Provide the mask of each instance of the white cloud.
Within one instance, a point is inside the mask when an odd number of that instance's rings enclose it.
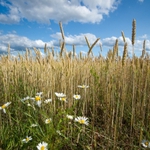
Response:
[[[149,51],[150,51],[150,40],[146,40],[146,50]]]
[[[3,7],[9,8],[9,10],[10,10],[8,14],[4,14],[0,13],[0,23],[9,24],[14,23],[18,23],[20,20],[19,9],[18,11],[17,7],[15,7],[9,4],[2,0],[1,2],[0,0],[0,5]]]
[[[137,0],[140,2],[144,2],[144,0]]]
[[[51,19],[52,20],[65,22],[74,21],[85,23],[89,22],[94,23],[98,23],[103,19],[103,15],[108,15],[108,14],[116,9],[121,0],[104,0],[106,1],[100,0],[52,0],[42,1],[34,0],[30,1],[22,0],[6,0],[8,1],[6,4],[5,0],[1,0],[0,4],[8,8],[9,8],[9,14],[0,14],[0,22],[3,23],[14,23],[18,22],[22,19],[25,18],[30,21],[36,21],[42,23],[49,23]]]
[[[40,40],[35,40],[35,41],[28,39],[29,38],[23,36],[19,36],[15,34],[10,34],[12,33],[4,35],[2,33],[0,36],[0,53],[6,52],[7,50],[8,44],[10,44],[11,50],[18,51],[23,51],[27,48],[31,48],[35,47],[38,48],[44,48],[45,44],[45,42],[39,39]],[[54,46],[53,45],[53,41],[49,41],[51,42],[46,42],[48,47]]]
[[[11,51],[15,52],[16,51],[23,51],[27,48],[33,49],[32,48],[34,47],[42,49],[44,48],[45,44],[46,43],[48,47],[54,47],[54,49],[55,51],[58,45],[59,47],[59,42],[62,38],[61,37],[61,33],[59,32],[56,33],[51,35],[52,39],[52,40],[48,42],[45,42],[39,39],[35,40],[30,40],[29,38],[15,34],[12,33],[6,34],[5,35],[1,33],[0,36],[0,54],[2,53],[6,53],[7,51],[8,44],[10,44],[11,50]],[[83,46],[85,48],[83,49],[88,51],[88,47],[85,39],[85,35],[87,37],[90,44],[91,45],[93,44],[98,37],[97,38],[94,34],[88,33],[84,34],[82,33],[78,35],[69,35],[65,36],[65,40],[66,46],[69,45],[73,45],[73,44],[77,46],[82,46],[80,50],[80,52]],[[105,38],[100,40],[97,44],[98,47],[101,42],[103,49],[105,48],[106,50],[113,49],[116,39],[118,39],[119,52],[120,51],[122,51],[124,47],[124,44],[122,36],[118,37],[113,36],[111,37]],[[135,53],[138,52],[142,53],[141,52],[143,47],[143,39],[140,39],[136,40],[134,48],[135,49]],[[131,38],[126,37],[126,41],[128,44],[128,52],[130,53],[132,50],[132,43],[130,39]],[[146,40],[146,50],[149,51],[150,51],[150,40]]]
[[[116,39],[118,39],[118,43],[119,49],[120,50],[122,51],[124,47],[124,44],[122,36],[118,37],[114,37],[114,36],[108,38],[102,39],[102,45],[103,47],[107,47],[108,50],[108,48],[113,49],[113,47],[116,41]],[[134,50],[135,50],[135,54],[141,52],[143,49],[143,41],[145,40],[141,39],[139,39],[135,41]],[[128,52],[132,54],[132,43],[130,38],[127,37],[125,38],[128,45]],[[146,40],[146,51],[150,51],[150,40]],[[142,35],[141,37],[143,37]]]
[[[86,45],[86,43],[85,36],[86,36],[88,40],[91,45],[95,42],[97,38],[94,34],[88,33],[82,34],[82,33],[78,35],[71,35],[65,36],[65,43],[68,45]],[[51,37],[56,39],[56,40],[55,44],[61,40],[61,33],[59,32],[55,33],[57,34],[52,34]]]
[[[147,34],[145,34],[141,36],[138,38],[147,39],[148,38]]]

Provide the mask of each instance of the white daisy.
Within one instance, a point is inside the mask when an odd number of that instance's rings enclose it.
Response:
[[[86,117],[78,116],[80,117],[76,117],[75,120],[77,122],[81,124],[83,124],[88,125],[89,123],[88,118]]]
[[[52,100],[52,99],[47,99],[43,102],[47,104],[53,101]]]
[[[85,85],[78,85],[78,87],[84,89],[89,88],[89,86]]]
[[[33,127],[37,127],[39,125],[35,124],[31,124],[30,128],[31,127],[32,128]]]
[[[41,103],[42,103],[40,94],[39,96],[35,96],[34,98],[30,98],[30,99],[35,101],[38,106],[41,107]]]
[[[22,140],[22,142],[27,143],[31,140],[32,140],[32,139],[31,135],[30,137],[26,136],[26,138]]]
[[[37,146],[37,149],[40,150],[48,150],[47,146],[48,148],[48,143],[44,142],[41,142],[43,143],[39,143]]]
[[[73,116],[71,115],[66,115],[67,118],[71,120],[73,120]]]
[[[73,98],[76,100],[78,100],[82,97],[79,95],[74,95]]]
[[[66,95],[62,93],[59,93],[55,92],[55,94],[58,98],[62,98],[67,96]]]
[[[44,93],[42,92],[38,92],[40,93],[36,93],[36,96],[40,96]]]
[[[49,118],[45,120],[46,125],[47,124],[51,123],[52,119],[50,118]]]
[[[65,97],[62,97],[58,98],[59,100],[67,103],[67,98]]]
[[[3,111],[5,114],[6,112],[5,108],[9,106],[11,103],[12,102],[8,102],[4,104],[5,105],[0,106],[0,110],[4,110]]]
[[[142,146],[146,148],[150,148],[150,142],[146,140],[143,140],[141,143]]]
[[[23,102],[30,99],[30,97],[28,96],[22,99],[20,100]]]

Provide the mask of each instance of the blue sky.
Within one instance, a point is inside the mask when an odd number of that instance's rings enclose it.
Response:
[[[65,39],[67,51],[71,51],[73,43],[76,47],[76,52],[78,53],[81,51],[86,54],[88,47],[84,38],[86,35],[91,45],[97,38],[101,39],[93,49],[94,55],[98,55],[100,51],[100,43],[103,48],[102,55],[105,56],[108,50],[113,48],[114,44],[117,38],[119,42],[119,54],[122,55],[123,45],[124,45],[123,40],[121,35],[121,31],[123,31],[125,35],[128,46],[128,51],[130,55],[132,48],[131,42],[132,28],[132,22],[134,18],[136,21],[136,32],[135,53],[139,57],[141,54],[143,45],[143,41],[146,40],[146,49],[148,53],[150,50],[150,18],[148,14],[150,14],[150,0],[54,0],[34,0],[30,1],[24,0],[0,0],[0,54],[5,54],[9,43],[11,48],[11,53],[15,55],[18,52],[23,52],[27,48],[32,50],[34,46],[39,49],[43,52],[43,48],[46,42],[49,48],[54,47],[54,50],[58,52],[60,51],[59,44],[62,39],[60,33],[59,22],[62,21],[65,35]]]

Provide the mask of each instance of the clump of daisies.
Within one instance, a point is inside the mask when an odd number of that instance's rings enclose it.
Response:
[[[6,109],[11,103],[12,102],[8,102],[6,103],[1,106],[0,105],[0,110],[3,110],[4,113],[6,113]]]

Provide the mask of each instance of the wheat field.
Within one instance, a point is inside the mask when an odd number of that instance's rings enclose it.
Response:
[[[56,53],[54,49],[49,49],[45,44],[44,52],[46,57],[43,57],[38,49],[34,48],[35,56],[28,48],[25,54],[12,57],[10,53],[10,47],[8,47],[8,54],[0,56],[0,132],[0,149],[5,150],[32,150],[36,149],[38,144],[43,141],[48,144],[41,146],[41,150],[47,149],[58,150],[101,150],[109,149],[115,150],[144,149],[144,147],[149,147],[150,133],[149,135],[150,127],[150,78],[150,58],[148,53],[146,53],[145,40],[143,43],[143,50],[140,57],[134,56],[134,47],[136,31],[136,21],[133,19],[132,28],[132,45],[133,57],[128,57],[128,48],[123,31],[121,32],[124,43],[124,50],[122,56],[118,56],[118,39],[112,49],[108,53],[106,58],[100,55],[96,57],[92,56],[92,50],[100,38],[98,38],[91,46],[86,36],[85,39],[89,50],[87,56],[83,57],[81,53],[75,56],[75,45],[69,54],[65,48],[65,38],[61,22],[60,27],[63,41],[60,46],[60,53]],[[144,138],[145,142],[141,143]]]

